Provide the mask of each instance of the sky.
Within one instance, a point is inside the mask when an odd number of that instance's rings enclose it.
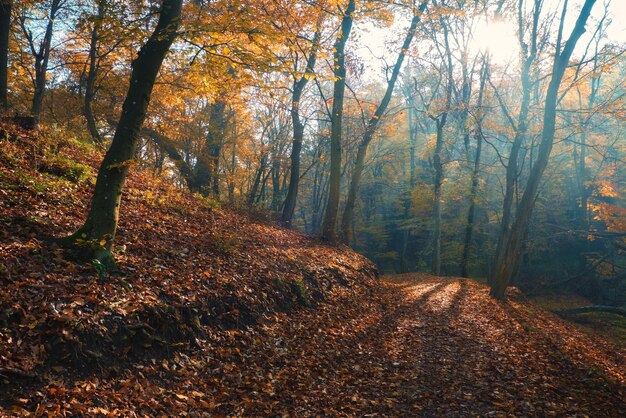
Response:
[[[386,57],[390,65],[395,57],[395,53],[389,54],[395,48],[388,46],[393,44],[398,45],[401,41],[403,34],[399,36],[396,32],[404,30],[408,23],[405,19],[397,19],[394,25],[390,28],[380,28],[368,22],[356,22],[354,30],[354,36],[351,41],[356,47],[356,53],[365,63],[368,68],[368,72],[372,71],[380,73],[381,64],[379,58]],[[475,34],[472,48],[476,51],[489,46],[494,61],[503,64],[511,60],[515,60],[518,55],[518,47],[516,37],[516,22],[511,22],[481,24]],[[626,45],[626,0],[612,0],[609,5],[609,16],[611,22],[607,29],[607,34],[610,42]],[[565,31],[567,35],[573,26],[578,15],[578,10],[585,0],[569,0]],[[602,16],[606,0],[597,0],[592,12],[592,19],[597,22]],[[579,50],[583,49],[595,29],[591,20],[587,32],[579,42],[577,48]],[[544,10],[560,10],[563,0],[545,0]]]

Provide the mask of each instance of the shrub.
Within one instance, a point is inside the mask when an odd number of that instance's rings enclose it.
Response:
[[[38,169],[41,172],[50,174],[64,178],[75,183],[82,183],[91,175],[91,168],[88,166],[77,162],[62,156],[53,156],[45,159],[40,165]]]

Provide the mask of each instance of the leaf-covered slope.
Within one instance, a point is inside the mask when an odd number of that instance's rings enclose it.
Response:
[[[278,312],[289,312],[296,308],[312,307],[323,301],[332,301],[371,286],[378,273],[368,260],[346,248],[335,248],[293,231],[285,230],[226,209],[216,209],[211,202],[176,189],[170,183],[138,168],[132,170],[122,202],[117,251],[120,272],[101,275],[93,265],[79,265],[67,260],[67,254],[46,239],[70,234],[83,220],[100,155],[74,141],[56,137],[54,132],[32,133],[4,125],[0,129],[0,369],[0,382],[5,404],[18,395],[14,384],[17,379],[27,385],[46,387],[52,380],[76,373],[91,374],[127,368],[146,358],[167,357],[177,350],[189,350],[223,337],[224,330],[242,329]]]

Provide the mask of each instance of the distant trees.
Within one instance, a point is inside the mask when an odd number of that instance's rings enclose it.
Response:
[[[432,269],[441,273],[493,277],[513,223],[523,213],[523,194],[543,163],[543,109],[553,70],[542,65],[557,40],[559,27],[565,17],[538,1],[471,4],[436,2],[434,10],[444,16],[444,24],[421,38],[422,51],[411,59],[408,75],[404,78],[408,128],[405,148],[398,144],[395,136],[385,137],[382,161],[373,156],[363,171],[364,189],[356,201],[363,209],[352,223],[357,235],[350,242],[376,259],[385,270]],[[599,80],[607,81],[605,100],[615,100],[622,90],[610,57],[624,49],[613,47],[598,48],[602,30],[598,28],[586,49],[581,48],[569,57],[558,94],[553,143],[558,150],[556,160],[545,168],[551,175],[541,181],[533,200],[539,205],[539,214],[528,223],[509,283],[523,270],[518,286],[527,287],[549,282],[547,268],[554,268],[553,277],[572,276],[571,271],[598,272],[595,267],[602,244],[593,241],[593,228],[604,228],[597,218],[588,227],[575,223],[594,194],[599,193],[588,165],[608,168],[605,157],[612,154],[613,129],[603,130],[589,123],[606,109],[607,102],[594,107],[587,104],[588,98],[597,103]],[[489,66],[488,76],[480,58],[472,58],[466,46],[472,42],[472,25],[495,12],[495,19],[502,19],[498,12],[515,17],[522,59],[518,67],[516,54],[506,65],[499,60]],[[447,84],[445,40],[446,28],[452,52],[453,80]],[[590,236],[576,235],[576,241],[568,240],[561,229],[565,223],[573,230],[589,231]],[[423,120],[427,114],[436,117],[447,114],[446,125],[438,132],[435,119]],[[438,113],[446,109],[446,84],[452,85],[451,101],[448,112]],[[380,176],[380,166],[393,166],[393,171]],[[423,39],[440,38],[429,50]],[[555,257],[566,248],[573,257]],[[385,196],[372,196],[381,186]],[[356,158],[356,149],[352,155],[348,150],[347,161]],[[512,67],[518,71],[518,77],[510,77]],[[437,167],[446,168],[442,172],[437,182]],[[410,201],[406,197],[405,187],[412,191]],[[543,256],[542,251],[554,254],[554,258]],[[592,145],[588,141],[589,134],[596,138]],[[602,56],[599,66],[593,54]],[[567,40],[561,38],[562,54]],[[579,174],[585,172],[586,180],[580,181]],[[463,7],[463,14],[456,13],[457,7]],[[600,27],[606,19],[600,15]],[[430,204],[433,212],[425,210]]]
[[[416,32],[417,26],[429,1],[425,0],[414,10],[414,14],[395,62],[391,70],[391,76],[389,77],[384,95],[377,108],[367,124],[365,131],[359,145],[350,182],[346,203],[341,222],[341,234],[344,242],[349,243],[352,235],[352,229],[353,213],[361,179],[364,168],[367,149],[375,134],[379,123],[381,119],[384,115],[391,100],[405,57],[408,52]]]

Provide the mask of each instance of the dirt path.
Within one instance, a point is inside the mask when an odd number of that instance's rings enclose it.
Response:
[[[502,305],[489,298],[486,287],[470,280],[412,274],[385,277],[374,287],[341,288],[343,303],[323,303],[314,308],[266,317],[261,325],[239,330],[218,330],[192,350],[173,352],[170,357],[148,359],[125,370],[105,369],[101,375],[80,377],[72,373],[41,377],[46,386],[24,391],[17,400],[24,409],[14,408],[11,415],[38,416],[45,412],[52,416],[235,416],[310,417],[314,416],[457,417],[491,416],[500,417],[626,417],[625,356],[606,342],[585,336],[571,325],[513,295]]]
[[[385,276],[380,287],[359,303],[307,312],[266,327],[259,344],[233,358],[234,367],[242,371],[241,377],[221,376],[222,389],[216,392],[215,411],[227,414],[305,416],[416,416],[431,417],[454,416],[567,416],[626,417],[624,374],[624,357],[602,342],[592,340],[569,325],[515,297],[502,306],[489,298],[485,287],[470,280],[437,278],[421,275]]]

